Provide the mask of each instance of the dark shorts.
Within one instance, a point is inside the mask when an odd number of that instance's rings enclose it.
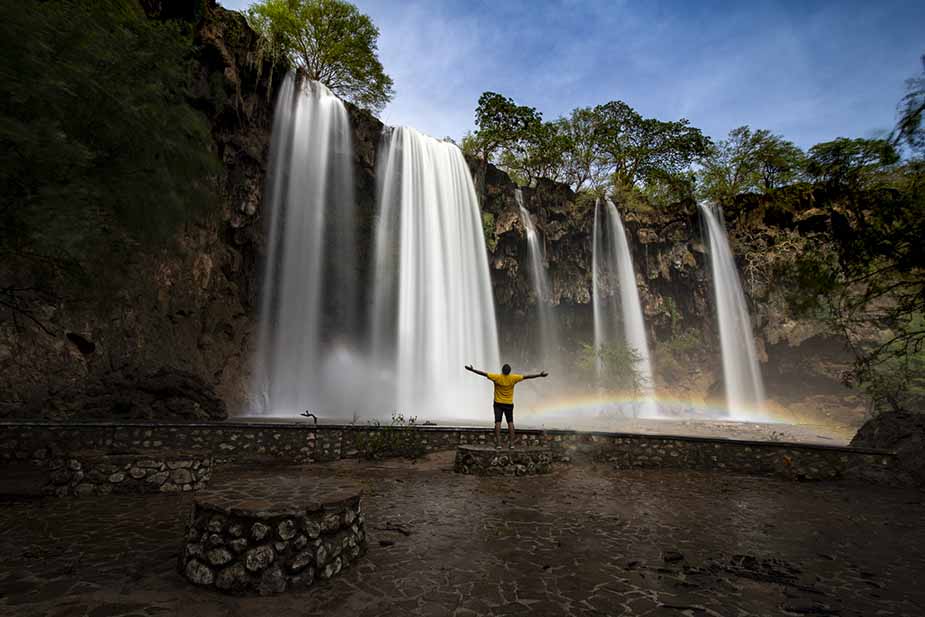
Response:
[[[514,405],[512,404],[494,402],[494,408],[495,422],[500,424],[503,415],[508,424],[513,422],[513,413]]]

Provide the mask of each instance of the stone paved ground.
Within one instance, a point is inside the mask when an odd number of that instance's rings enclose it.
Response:
[[[562,467],[550,475],[519,478],[484,478],[452,474],[452,453],[444,453],[417,464],[396,461],[374,464],[351,462],[282,469],[218,468],[213,486],[263,486],[275,476],[356,478],[364,487],[371,550],[348,572],[313,589],[266,598],[233,598],[192,587],[173,570],[189,505],[190,495],[123,496],[3,501],[0,505],[0,615],[106,616],[471,615],[593,615],[714,616],[823,615],[860,616],[925,615],[925,495],[920,492],[828,483],[803,484],[753,477],[671,471],[618,471],[592,466]]]

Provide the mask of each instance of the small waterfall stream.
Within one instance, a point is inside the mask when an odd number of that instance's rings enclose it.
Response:
[[[724,382],[728,411],[732,419],[756,420],[755,415],[763,415],[765,398],[762,379],[757,360],[753,333],[745,299],[721,214],[706,204],[699,204],[707,227],[710,256],[721,345]]]
[[[515,197],[526,233],[530,275],[536,301],[538,342],[533,360],[537,369],[550,369],[555,375],[560,365],[560,351],[558,331],[553,314],[552,296],[545,265],[544,252],[540,244],[539,235],[530,213],[524,206],[522,192],[519,188],[515,190]]]
[[[619,336],[623,337],[627,345],[635,351],[639,358],[636,366],[641,384],[639,389],[640,407],[637,412],[639,416],[658,417],[658,410],[655,398],[651,361],[644,320],[631,253],[622,220],[615,205],[608,199],[603,207],[598,201],[595,210],[592,264],[594,324],[594,339],[596,349],[613,341]],[[615,285],[619,290],[619,317],[623,327],[622,332],[618,332],[617,298],[611,291]]]

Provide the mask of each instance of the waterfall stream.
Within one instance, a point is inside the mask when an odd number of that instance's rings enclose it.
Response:
[[[537,369],[548,369],[554,373],[554,378],[558,378],[561,351],[559,344],[558,330],[553,313],[552,295],[550,289],[545,263],[544,253],[540,243],[539,235],[530,213],[524,206],[522,192],[518,187],[515,191],[515,197],[526,234],[530,278],[534,293],[536,307],[538,343],[535,347],[533,361]]]
[[[627,346],[638,355],[636,369],[640,384],[638,394],[641,403],[634,413],[647,417],[658,417],[658,410],[655,400],[652,368],[644,320],[631,253],[622,220],[616,206],[608,199],[603,206],[598,202],[595,206],[594,232],[592,252],[592,286],[594,317],[594,334],[595,348],[600,349],[622,336]],[[615,286],[619,291],[619,315],[617,311],[617,297],[612,291]],[[616,325],[622,321],[622,332]],[[598,372],[602,368],[598,357]]]
[[[499,357],[494,308],[481,215],[472,178],[461,150],[453,144],[439,141],[408,127],[386,129],[381,142],[379,160],[379,218],[376,234],[374,297],[372,313],[373,357],[385,362],[386,370],[394,370],[396,408],[408,414],[422,409],[432,416],[466,418],[484,417],[486,394],[484,384],[466,377],[462,365],[470,363],[487,370],[498,371]]]
[[[706,204],[699,204],[707,226],[711,265],[721,345],[724,382],[728,411],[732,419],[756,420],[756,414],[762,416],[765,398],[762,379],[757,360],[753,333],[744,295],[721,215]]]

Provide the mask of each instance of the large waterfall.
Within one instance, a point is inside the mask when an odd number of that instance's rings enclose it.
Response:
[[[592,286],[594,321],[594,346],[598,349],[622,336],[627,346],[634,350],[639,358],[636,367],[641,384],[639,393],[642,403],[637,413],[644,416],[658,416],[654,392],[653,375],[647,338],[632,258],[622,220],[615,205],[608,199],[603,207],[597,201],[595,208],[592,253]],[[617,327],[617,297],[608,291],[615,285],[619,288],[619,313],[623,327],[620,333]]]
[[[526,234],[530,276],[536,302],[538,343],[535,347],[535,355],[532,359],[538,368],[552,370],[557,377],[560,353],[558,331],[552,310],[552,297],[545,265],[544,253],[541,247],[539,235],[530,213],[524,206],[522,192],[518,187],[515,191],[515,197]]]
[[[320,83],[296,79],[291,73],[285,80],[278,95],[273,130],[273,139],[265,204],[267,215],[267,254],[263,267],[259,326],[253,388],[257,412],[286,415],[341,400],[350,387],[325,378],[326,364],[340,351],[356,346],[358,296],[356,286],[351,132],[345,105]]]
[[[468,377],[462,366],[468,362],[487,370],[498,371],[499,357],[494,308],[481,217],[474,185],[461,150],[455,145],[428,137],[409,127],[386,129],[381,142],[377,172],[380,179],[373,308],[372,313],[373,355],[396,383],[394,402],[402,413],[427,413],[429,417],[481,418],[490,399],[484,383]],[[381,399],[382,405],[393,402]]]
[[[730,416],[737,419],[755,419],[756,412],[760,417],[763,410],[765,400],[763,384],[757,360],[752,329],[744,295],[721,215],[705,204],[699,204],[707,226],[716,305],[720,336],[725,389],[728,409]]]

